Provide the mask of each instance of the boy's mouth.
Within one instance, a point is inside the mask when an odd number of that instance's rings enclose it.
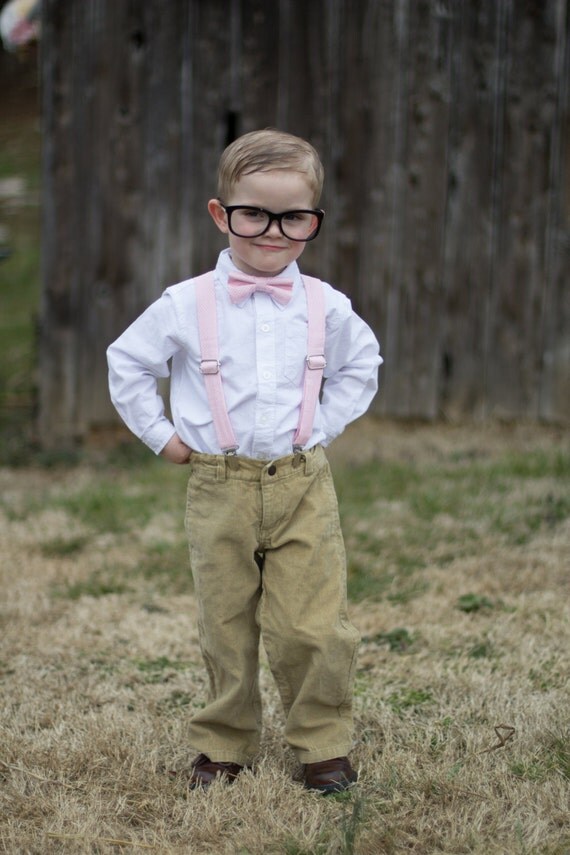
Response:
[[[254,245],[262,250],[273,251],[279,251],[286,250],[288,247],[285,245],[268,244],[262,243],[258,243]]]

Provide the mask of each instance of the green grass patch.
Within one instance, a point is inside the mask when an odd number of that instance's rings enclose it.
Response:
[[[144,578],[153,582],[159,591],[181,594],[190,593],[193,589],[193,582],[190,567],[187,543],[185,539],[181,539],[175,543],[158,542],[147,548],[145,556],[137,571]]]
[[[366,599],[379,600],[385,598],[392,602],[407,602],[426,591],[426,583],[416,576],[427,566],[420,550],[421,534],[416,531],[411,532],[409,537],[404,539],[397,533],[388,532],[380,538],[375,534],[371,527],[370,531],[347,532],[348,559],[348,587],[349,597],[356,602]],[[347,522],[346,528],[350,528]]]
[[[84,490],[61,499],[60,504],[69,514],[98,531],[115,533],[126,532],[137,526],[145,525],[151,517],[158,501],[158,488],[154,495],[138,488],[110,481],[105,481],[95,485],[91,485]]]
[[[160,713],[170,713],[196,706],[196,696],[189,692],[178,690],[174,690],[169,696],[158,703],[157,708]]]
[[[164,683],[172,679],[175,674],[182,671],[186,671],[193,664],[187,661],[172,660],[165,656],[161,656],[154,659],[144,660],[138,660],[134,663],[136,667],[144,676],[144,681],[151,684]]]
[[[534,690],[542,692],[548,692],[554,689],[567,685],[567,675],[561,667],[560,660],[554,657],[550,657],[540,662],[540,667],[535,667],[530,669],[528,675],[529,680]]]
[[[340,505],[344,515],[355,516],[362,512],[366,512],[372,502],[382,499],[393,501],[409,498],[421,485],[421,476],[414,466],[398,463],[373,461],[364,465],[358,465],[335,471],[335,483]]]
[[[129,462],[122,468],[115,466],[104,466],[100,477],[83,488],[58,499],[57,504],[82,523],[99,532],[122,533],[133,532],[146,526],[157,513],[171,513],[182,527],[185,497],[185,486],[188,473],[185,467],[177,467],[167,464],[147,451],[145,462],[133,471]]]
[[[493,644],[486,638],[485,638],[471,645],[468,651],[468,656],[473,659],[487,659],[494,658],[496,654]]]
[[[387,644],[390,650],[394,652],[401,653],[408,652],[413,645],[416,638],[405,628],[401,627],[375,635],[372,640],[379,644]]]
[[[523,454],[519,453],[508,454],[497,461],[484,467],[484,471],[492,478],[505,478],[521,480],[531,480],[549,477],[562,480],[570,478],[570,454],[560,449],[545,450],[541,449],[536,449]]]
[[[421,596],[429,589],[429,584],[425,581],[421,580],[417,580],[407,585],[400,585],[397,590],[386,595],[387,601],[393,604],[405,604]]]
[[[502,507],[498,508],[492,524],[493,530],[504,536],[508,544],[523,545],[528,543],[536,533],[543,529],[553,529],[570,515],[570,497],[566,495],[555,496],[550,493],[537,499],[514,502]]]
[[[361,562],[349,561],[348,566],[348,595],[351,600],[358,602],[368,599],[374,600],[381,599],[394,580],[394,574],[386,574],[371,573],[369,567]]]
[[[419,689],[404,687],[398,691],[390,694],[387,699],[387,703],[395,713],[401,714],[405,711],[410,710],[417,712],[422,706],[433,702],[433,695],[430,689]]]
[[[483,610],[489,610],[495,607],[494,603],[486,596],[472,593],[468,593],[460,596],[457,602],[457,608],[466,613],[471,613]]]
[[[101,572],[96,572],[89,575],[86,579],[61,585],[56,586],[53,592],[55,597],[62,599],[74,600],[78,600],[83,597],[88,597],[99,598],[107,596],[127,593],[130,589],[129,585],[125,581],[109,576],[109,574]]]
[[[510,766],[511,771],[514,776],[530,782],[540,783],[552,776],[559,776],[566,780],[570,780],[570,742],[567,735],[547,734],[542,743],[537,746],[533,755],[513,761]]]
[[[57,537],[42,544],[41,549],[42,555],[49,558],[58,558],[75,557],[83,551],[89,540],[87,536],[77,536],[72,538]]]

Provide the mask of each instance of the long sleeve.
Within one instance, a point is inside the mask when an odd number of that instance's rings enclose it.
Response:
[[[149,307],[107,350],[109,370],[109,384],[111,400],[129,429],[154,451],[158,454],[176,431],[174,426],[166,416],[164,402],[158,391],[158,380],[169,376],[168,360],[181,348],[177,331],[177,320],[173,305],[168,295],[164,295]]]
[[[383,360],[379,353],[379,345],[370,327],[357,315],[351,310],[349,302],[346,298],[345,310],[338,321],[337,325],[327,330],[327,336],[325,380],[321,405],[321,412],[327,445],[340,434],[348,424],[365,413],[378,389],[378,369]]]

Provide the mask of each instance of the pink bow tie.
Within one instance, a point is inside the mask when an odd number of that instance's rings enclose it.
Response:
[[[247,299],[253,292],[260,291],[269,294],[274,301],[282,305],[286,305],[292,297],[293,280],[282,278],[251,277],[245,274],[237,273],[230,273],[228,280],[228,284],[230,297],[233,303],[240,303]]]

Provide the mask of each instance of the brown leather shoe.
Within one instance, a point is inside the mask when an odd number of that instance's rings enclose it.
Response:
[[[304,786],[309,789],[317,790],[325,794],[344,791],[357,781],[358,776],[346,756],[318,762],[306,764],[303,768]]]
[[[204,754],[200,754],[193,762],[192,773],[189,784],[189,789],[206,788],[211,784],[219,777],[228,783],[232,783],[244,767],[235,763],[225,763],[212,761]]]

